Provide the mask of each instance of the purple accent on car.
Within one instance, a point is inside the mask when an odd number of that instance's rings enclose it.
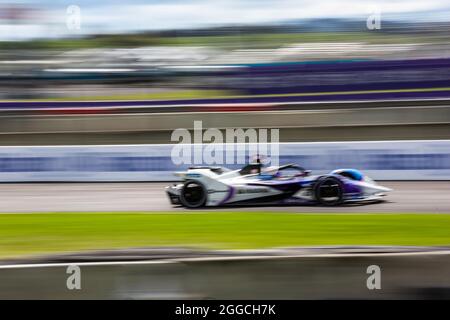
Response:
[[[235,188],[231,187],[233,186],[227,186],[229,187],[227,196],[218,204],[221,205],[222,205],[226,203],[234,196],[235,192]]]
[[[262,186],[272,187],[278,190],[283,191],[287,191],[292,190],[294,191],[300,189],[302,185],[301,184],[303,178],[293,178],[295,179],[287,180],[275,180],[247,183],[247,185]]]
[[[359,186],[353,183],[343,183],[344,194],[353,193],[351,194],[357,193],[361,193],[362,190],[361,189]]]

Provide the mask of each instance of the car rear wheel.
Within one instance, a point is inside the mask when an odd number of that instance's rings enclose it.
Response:
[[[207,192],[205,188],[202,183],[195,181],[187,181],[184,185],[181,191],[180,196],[180,200],[182,204],[186,207],[191,208],[198,208],[203,206],[206,204],[207,196]]]
[[[342,184],[340,180],[334,177],[330,176],[326,176],[319,179],[315,185],[314,190],[315,196],[317,201],[321,204],[327,206],[333,206],[341,204],[343,200],[343,188]]]

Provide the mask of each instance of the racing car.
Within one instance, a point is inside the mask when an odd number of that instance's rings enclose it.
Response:
[[[325,206],[336,206],[344,203],[380,200],[391,189],[377,184],[376,182],[356,169],[338,169],[324,175],[311,175],[311,171],[294,164],[289,164],[264,168],[261,162],[249,164],[238,170],[231,170],[221,167],[190,167],[186,172],[176,172],[175,175],[181,178],[183,182],[166,187],[166,192],[172,205],[181,205],[188,208],[197,208],[205,206],[244,205],[304,204],[317,204]]]

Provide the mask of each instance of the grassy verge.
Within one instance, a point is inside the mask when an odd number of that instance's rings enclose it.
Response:
[[[61,50],[76,49],[101,48],[127,48],[147,46],[201,46],[227,48],[274,48],[294,43],[335,42],[362,42],[387,44],[392,43],[415,43],[448,42],[448,36],[443,34],[423,35],[394,34],[374,32],[310,32],[288,33],[248,33],[244,30],[236,30],[235,34],[200,36],[184,36],[182,33],[177,36],[166,37],[155,34],[136,34],[114,35],[105,35],[93,37],[74,39],[33,40],[31,41],[0,41],[0,49],[6,50],[57,49]]]
[[[149,214],[133,213],[26,214],[0,214],[0,257],[4,257],[72,251],[145,246],[194,246],[206,248],[224,249],[262,248],[288,246],[342,245],[450,245],[450,215],[422,214],[325,214],[255,213],[238,212],[228,213],[153,213]]]
[[[149,214],[133,213],[8,214],[0,214],[0,256],[4,257],[96,249],[117,248],[144,246],[196,246],[205,248],[222,249],[262,248],[286,246],[329,245],[450,245],[450,215],[422,214],[335,214],[253,213],[238,212],[228,213],[201,213],[153,213]]]
[[[236,91],[214,90],[196,90],[174,91],[155,93],[140,93],[104,96],[89,96],[67,97],[60,97],[37,99],[0,100],[0,102],[52,102],[75,101],[96,101],[145,100],[183,100],[206,99],[213,98],[217,99],[230,98],[253,98],[257,97],[261,98],[276,97],[291,97],[314,96],[344,95],[355,94],[370,94],[393,93],[420,92],[450,91],[450,87],[434,87],[432,88],[421,88],[399,89],[371,90],[349,91],[316,92],[300,93],[274,94],[248,95],[243,95]]]
[[[237,93],[224,90],[176,90],[174,91],[151,92],[145,93],[115,94],[105,95],[89,95],[81,96],[53,97],[38,99],[16,100],[28,102],[34,101],[38,102],[67,101],[107,101],[130,100],[173,100],[219,98],[223,98],[235,95]],[[6,100],[10,102],[15,100]]]

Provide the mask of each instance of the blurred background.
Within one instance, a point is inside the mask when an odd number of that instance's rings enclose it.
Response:
[[[449,298],[450,190],[450,2],[442,0],[345,0],[138,0],[58,1],[6,0],[0,6],[0,214],[0,237],[0,298],[207,298],[322,299],[363,298]],[[171,133],[178,128],[194,129],[194,121],[202,121],[203,128],[278,128],[281,147],[280,163],[296,162],[322,174],[340,167],[356,167],[394,190],[387,201],[373,205],[333,207],[283,207],[222,209],[210,208],[200,214],[170,205],[163,188],[180,167],[171,162]],[[105,261],[104,267],[90,266],[85,289],[76,294],[65,289],[65,265],[38,267],[36,274],[10,264],[41,262],[79,263]],[[383,294],[366,290],[367,265],[380,264],[387,271]],[[107,262],[145,260],[148,264],[118,265]],[[195,263],[184,258],[214,258]],[[171,264],[152,264],[152,260],[168,260]],[[294,256],[291,260],[271,259],[283,255]],[[323,255],[337,254],[330,260]]]
[[[178,127],[192,127],[192,121],[183,121],[177,115],[159,120],[154,124],[148,118],[149,113],[175,112],[223,112],[284,110],[348,108],[351,101],[367,102],[366,106],[399,107],[404,106],[399,100],[414,100],[415,107],[443,103],[422,101],[448,98],[450,94],[449,21],[450,6],[444,1],[332,1],[205,1],[199,0],[181,1],[79,1],[10,1],[0,4],[0,127],[3,145],[118,143],[154,143],[169,142],[169,132]],[[448,138],[447,110],[427,108],[426,113],[436,113],[428,119],[416,108],[405,121],[404,112],[373,110],[378,115],[355,119],[351,113],[345,120],[332,113],[306,117],[305,123],[280,118],[278,127],[284,127],[280,138],[285,141],[350,140],[373,139],[377,134],[387,139]],[[206,121],[205,126],[222,128],[234,124],[237,117],[231,116],[214,121],[204,114],[195,118]],[[266,126],[268,121],[247,119],[241,126],[247,127]],[[374,124],[374,118],[381,118],[377,133],[357,124]],[[107,117],[112,114],[129,114],[131,118],[137,112],[142,113],[138,119]],[[79,115],[67,122],[62,115]]]
[[[17,1],[2,3],[0,10],[1,86],[0,99],[84,100],[205,98],[213,96],[285,94],[380,90],[435,89],[448,86],[449,22],[449,5],[444,1],[418,2],[402,1],[377,1],[373,2],[347,1],[342,4],[337,1],[251,1],[140,1],[82,1],[73,2],[65,1]]]

